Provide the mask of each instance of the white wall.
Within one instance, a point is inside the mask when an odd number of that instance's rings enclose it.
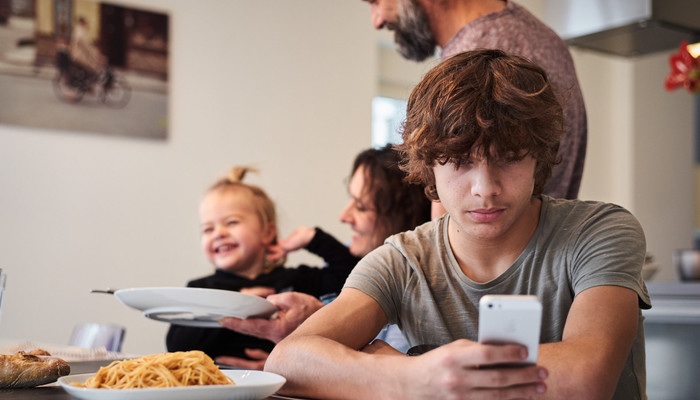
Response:
[[[0,265],[8,274],[0,328],[0,338],[65,344],[75,323],[89,321],[117,322],[128,326],[124,351],[140,353],[163,351],[167,325],[146,319],[109,296],[88,294],[89,288],[159,286],[183,286],[187,280],[212,272],[199,249],[197,204],[204,189],[235,164],[253,164],[262,171],[252,182],[262,185],[277,203],[283,236],[300,224],[320,225],[344,240],[351,238],[349,228],[338,223],[337,216],[347,199],[345,180],[355,154],[370,145],[370,103],[375,91],[375,35],[369,23],[366,2],[338,0],[253,1],[245,0],[142,0],[122,3],[135,7],[169,13],[171,26],[170,125],[168,141],[146,141],[87,134],[0,126]]]
[[[679,280],[670,258],[674,249],[692,247],[694,222],[695,197],[693,155],[694,147],[693,128],[693,96],[683,91],[666,92],[662,83],[669,70],[668,57],[671,51],[630,58],[603,55],[595,52],[572,49],[588,113],[589,133],[588,151],[580,194],[581,198],[613,202],[628,208],[638,218],[644,229],[647,240],[647,249],[655,258],[660,267],[653,280]]]

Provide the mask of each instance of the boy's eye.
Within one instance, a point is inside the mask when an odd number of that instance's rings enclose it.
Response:
[[[513,164],[518,162],[522,160],[526,157],[527,153],[525,152],[518,153],[512,152],[507,153],[503,158],[503,163],[508,164]]]
[[[463,158],[465,159],[457,159],[453,161],[453,162],[455,169],[458,169],[467,166],[471,165],[473,163],[471,159],[467,158]]]
[[[508,156],[510,157],[506,157],[498,163],[504,166],[510,166],[518,163],[522,159],[521,157],[513,156]]]
[[[209,234],[213,232],[213,228],[211,227],[206,227],[202,229],[202,234]]]
[[[226,223],[227,226],[234,226],[240,222],[237,220],[228,220]]]

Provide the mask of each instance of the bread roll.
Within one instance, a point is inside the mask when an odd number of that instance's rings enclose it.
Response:
[[[57,357],[51,357],[48,352],[41,350],[36,350],[29,353],[21,351],[11,355],[0,355],[0,388],[25,388],[32,387],[56,381],[61,376],[70,374],[70,365],[64,360]]]

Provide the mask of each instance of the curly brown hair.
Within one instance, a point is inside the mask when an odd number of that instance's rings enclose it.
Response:
[[[432,200],[439,200],[432,168],[438,163],[443,164],[451,162],[460,164],[476,154],[485,157],[487,161],[510,159],[521,159],[529,155],[536,159],[534,195],[541,194],[554,166],[560,161],[557,156],[560,139],[564,133],[563,111],[543,69],[523,57],[509,55],[502,51],[481,49],[462,53],[445,60],[428,72],[411,93],[407,108],[407,117],[402,129],[403,143],[398,147],[403,155],[401,166],[410,182],[424,184],[426,195]]]

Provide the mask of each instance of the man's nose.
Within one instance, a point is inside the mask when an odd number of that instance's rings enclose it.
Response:
[[[370,11],[371,21],[374,28],[378,30],[383,29],[386,23],[386,22],[383,16],[376,5],[374,4],[370,4]]]

